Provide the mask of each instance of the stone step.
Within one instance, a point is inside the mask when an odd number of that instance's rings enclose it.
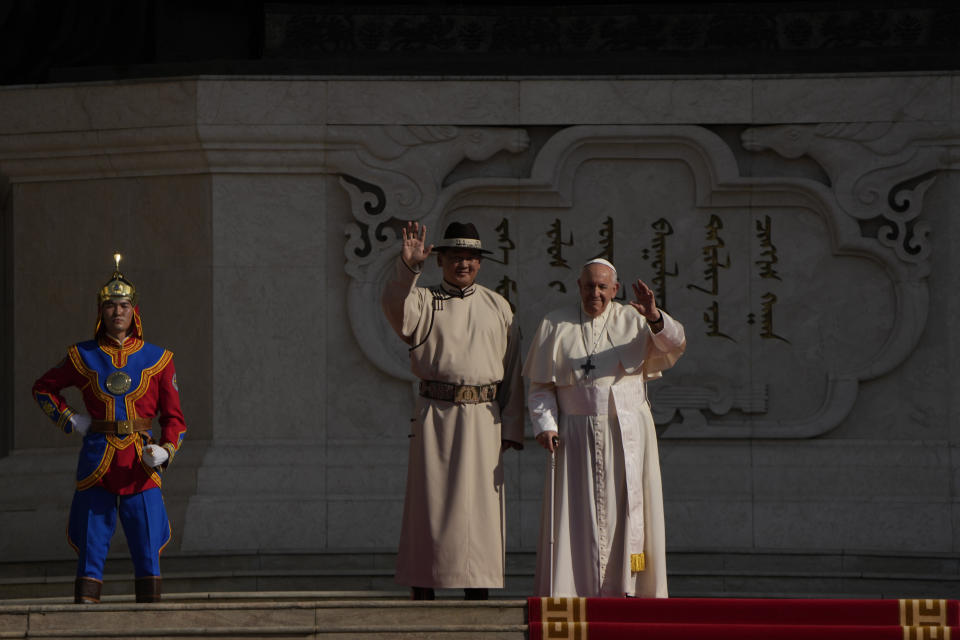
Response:
[[[163,576],[163,593],[180,597],[193,593],[263,592],[271,593],[334,592],[340,591],[353,593],[382,594],[386,597],[407,598],[408,589],[394,582],[393,571],[372,572],[360,570],[300,571],[262,570],[264,571],[176,573],[166,571]],[[72,597],[75,576],[71,573],[64,575],[0,578],[0,602],[5,603],[13,599],[27,599]],[[134,593],[133,571],[125,574],[109,574],[104,576],[102,595],[118,597]],[[494,591],[497,597],[526,597],[532,593],[533,580],[531,576],[507,576],[504,589]],[[452,597],[462,597],[462,590],[448,590]]]
[[[841,554],[727,552],[723,553],[671,553],[668,557],[670,594],[678,597],[917,597],[960,598],[960,558],[955,554],[916,554],[912,556],[856,556]],[[165,594],[252,592],[346,592],[382,594],[403,599],[407,590],[394,582],[394,553],[353,551],[317,553],[266,553],[210,555],[173,554],[162,559]],[[70,598],[73,588],[75,560],[0,561],[0,602],[27,598]],[[491,592],[497,598],[524,598],[532,593],[535,556],[531,553],[509,553],[505,589]],[[128,557],[116,552],[108,559],[104,587],[104,596],[124,596],[133,593],[133,569]],[[451,590],[440,597],[460,598],[462,592]]]
[[[242,598],[234,594],[234,601],[193,602],[189,601],[169,601],[148,605],[125,602],[105,602],[99,605],[50,604],[0,604],[0,638],[68,638],[75,640],[102,638],[244,638],[321,638],[331,640],[341,638],[400,639],[428,637],[442,639],[523,640],[526,629],[526,600],[494,600],[483,602],[443,601],[417,602],[382,599],[328,599],[321,597],[299,600],[274,600],[257,593]]]
[[[394,581],[395,556],[391,553],[346,552],[342,553],[241,554],[217,556],[165,555],[162,560],[164,594],[207,592],[324,592],[340,591],[363,592],[390,592],[404,598],[408,590]],[[0,602],[16,599],[72,596],[76,560],[0,563]],[[532,592],[533,580],[532,553],[518,558],[508,558],[505,589],[494,591],[496,597],[525,597]],[[108,557],[103,589],[104,596],[133,594],[133,567],[128,558],[118,553]],[[451,594],[462,596],[462,591],[450,590]]]
[[[394,590],[380,591],[362,590],[360,591],[267,591],[245,592],[204,592],[164,593],[163,601],[182,603],[200,603],[261,602],[265,601],[282,602],[331,600],[382,600],[409,601],[408,591]],[[72,594],[49,597],[25,597],[0,600],[0,606],[73,604],[73,598]],[[135,602],[133,592],[119,595],[102,595],[101,604],[118,604]],[[441,591],[439,596],[442,600],[445,594]]]

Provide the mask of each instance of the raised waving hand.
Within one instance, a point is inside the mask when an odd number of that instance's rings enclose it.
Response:
[[[418,222],[408,222],[405,227],[401,228],[402,240],[402,246],[401,255],[405,264],[412,268],[418,268],[426,259],[431,253],[434,245],[425,246],[426,225],[421,226]]]
[[[631,301],[630,305],[634,307],[640,314],[646,317],[649,322],[654,323],[662,319],[661,315],[656,305],[653,291],[642,281],[638,279],[633,285],[633,289],[636,297],[636,301]]]

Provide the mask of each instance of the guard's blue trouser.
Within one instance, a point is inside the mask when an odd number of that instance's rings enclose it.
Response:
[[[102,580],[105,561],[115,529],[118,515],[124,530],[137,577],[160,576],[159,555],[171,537],[170,526],[160,488],[153,488],[139,493],[127,495],[116,495],[96,486],[85,490],[75,492],[70,512],[68,531],[68,540],[78,554],[77,576]]]

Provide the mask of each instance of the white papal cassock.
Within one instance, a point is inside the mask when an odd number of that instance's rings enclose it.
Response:
[[[535,434],[550,430],[558,431],[562,443],[557,455],[552,524],[550,520],[550,477],[546,476],[534,588],[538,595],[597,597],[610,596],[667,597],[663,504],[656,432],[646,392],[646,383],[674,364],[686,348],[683,326],[663,312],[664,328],[654,335],[645,318],[635,308],[612,301],[601,315],[592,319],[577,304],[554,311],[543,319],[530,347],[522,375],[530,381],[528,404]]]

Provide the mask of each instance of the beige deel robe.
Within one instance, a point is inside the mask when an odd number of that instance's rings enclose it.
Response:
[[[504,483],[500,449],[501,438],[523,443],[523,389],[520,371],[519,334],[509,305],[503,297],[477,283],[463,291],[447,284],[430,288],[416,287],[419,276],[398,259],[394,278],[386,285],[382,299],[383,309],[392,327],[410,346],[411,371],[420,379],[460,384],[481,385],[503,381],[494,402],[462,405],[417,396],[411,421],[407,481],[396,574],[397,583],[411,586],[445,588],[503,588],[505,553]]]
[[[536,595],[596,597],[667,597],[663,504],[656,432],[646,393],[646,382],[674,364],[686,348],[683,327],[664,312],[664,328],[654,335],[645,318],[633,308],[611,301],[602,315],[593,320],[580,310],[579,302],[546,315],[532,343],[523,372],[530,382],[528,403],[535,433],[557,430],[562,443],[557,454],[552,526],[554,540],[551,557],[550,476],[546,474],[535,580]],[[586,375],[583,368],[589,352],[594,368]],[[639,567],[642,553],[643,570],[631,570],[631,555]]]

